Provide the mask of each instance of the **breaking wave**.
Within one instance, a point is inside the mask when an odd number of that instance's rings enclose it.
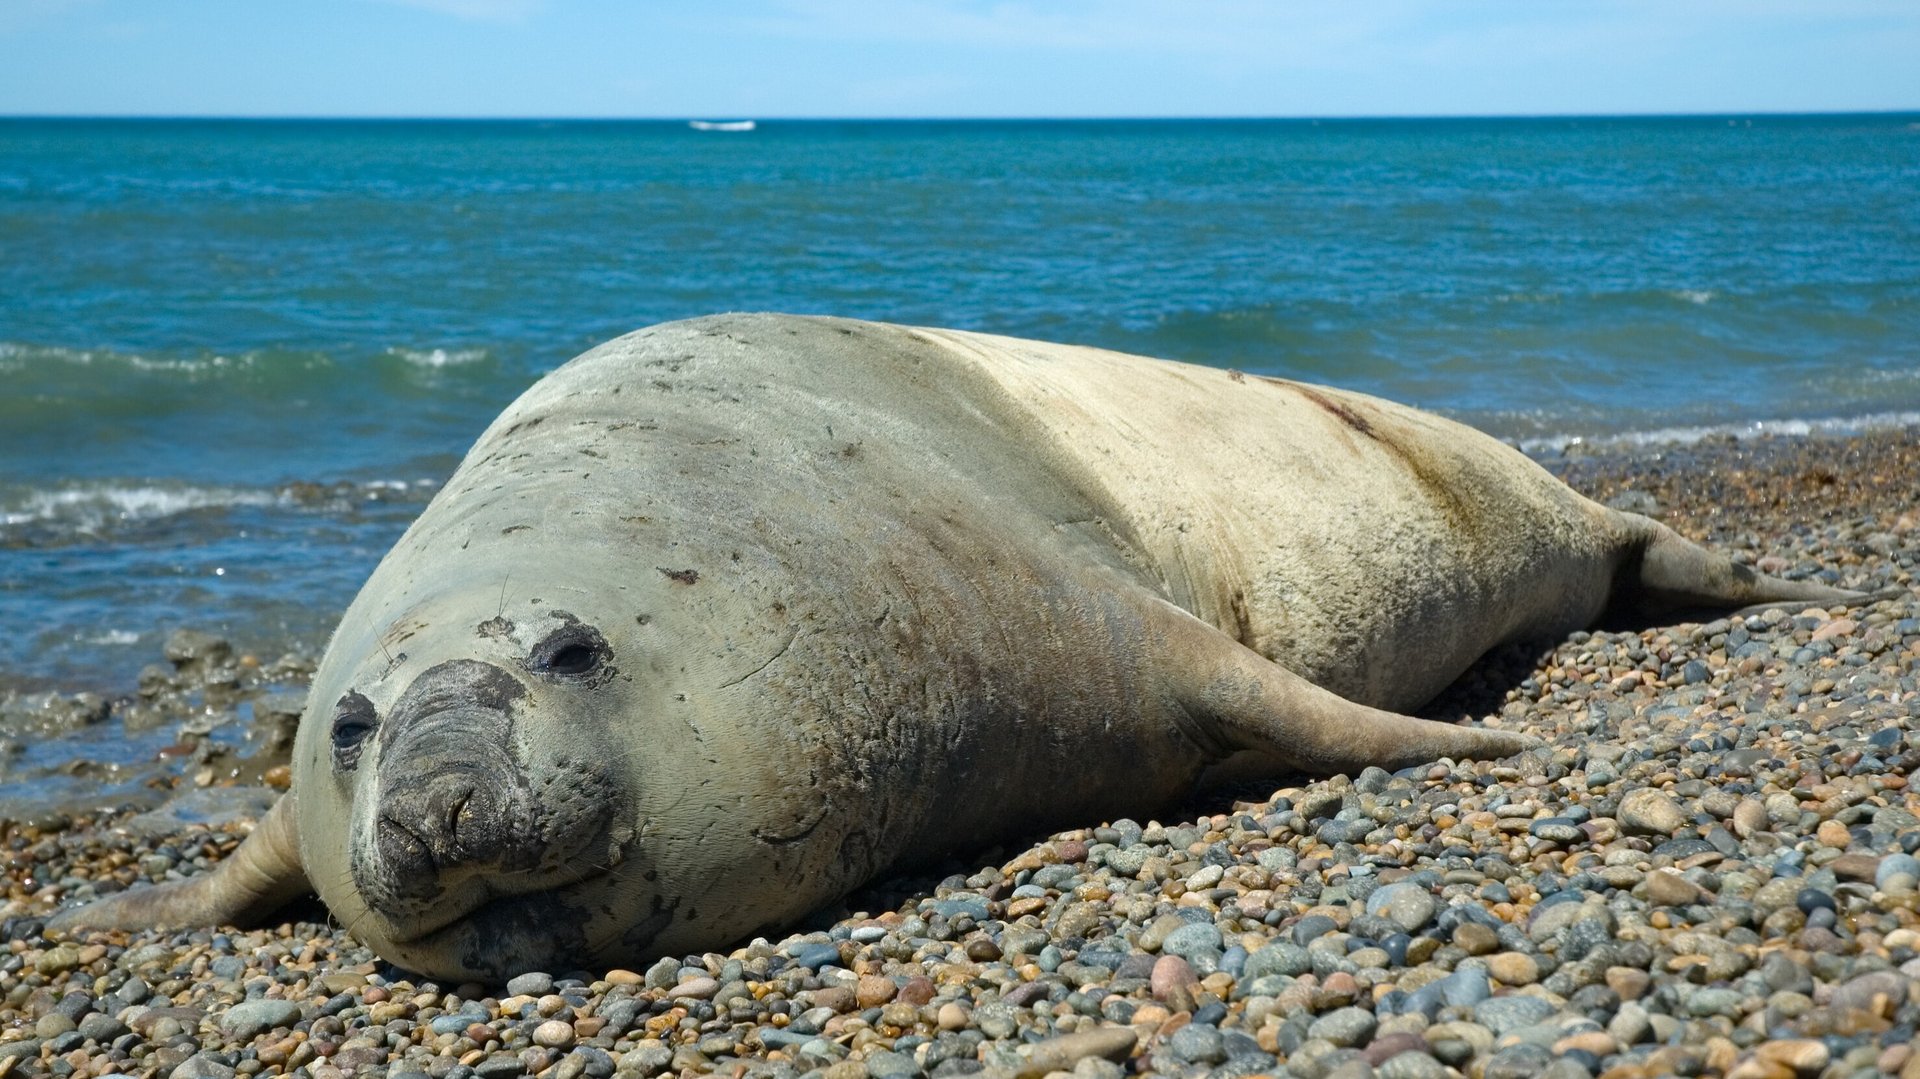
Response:
[[[50,489],[0,489],[0,542],[38,546],[115,536],[150,525],[196,515],[215,515],[250,509],[337,512],[370,502],[423,503],[439,485],[434,479],[286,483],[270,487],[213,486],[182,483],[119,481],[70,482]]]
[[[150,520],[212,508],[290,504],[286,492],[189,486],[127,486],[109,485],[32,491],[14,500],[0,501],[0,527],[14,527],[34,523],[63,522],[81,532],[97,532],[110,523]]]
[[[1573,448],[1629,450],[1644,447],[1693,444],[1716,438],[1745,438],[1767,436],[1849,436],[1880,430],[1920,427],[1920,410],[1912,411],[1890,411],[1850,416],[1814,418],[1784,418],[1711,424],[1679,425],[1592,435],[1548,435],[1509,440],[1522,451],[1535,456],[1562,454]]]

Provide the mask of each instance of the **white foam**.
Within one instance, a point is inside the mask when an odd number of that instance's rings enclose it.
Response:
[[[1697,305],[1705,305],[1715,299],[1717,294],[1713,290],[1691,289],[1672,290],[1667,294],[1673,297]]]
[[[231,367],[249,367],[253,362],[252,356],[230,357],[218,354],[195,358],[179,358],[157,359],[136,354],[128,354],[123,357],[128,364],[136,370],[174,372],[194,374]]]
[[[141,636],[138,632],[126,630],[110,630],[104,633],[84,638],[83,642],[92,645],[115,646],[124,646],[136,644],[141,640]]]
[[[397,348],[390,350],[392,354],[415,366],[437,369],[474,363],[486,358],[487,352],[483,347],[457,349],[435,348],[428,350]]]
[[[98,357],[106,354],[89,350],[55,347],[34,346],[10,341],[0,341],[0,370],[11,371],[25,370],[29,362],[53,361],[83,366],[90,365]]]
[[[1604,449],[1629,449],[1659,445],[1689,445],[1714,437],[1801,436],[1846,436],[1887,429],[1920,426],[1920,411],[1889,411],[1848,417],[1812,418],[1787,418],[1704,425],[1680,425],[1643,430],[1590,435],[1547,435],[1509,441],[1528,454],[1534,455],[1563,453],[1575,446]]]
[[[32,491],[14,505],[0,508],[0,528],[50,521],[66,521],[83,533],[95,532],[109,523],[151,520],[204,509],[240,506],[267,506],[286,503],[286,496],[277,492],[240,488],[125,486],[108,486]]]
[[[214,354],[191,357],[159,358],[131,352],[119,352],[107,349],[85,349],[60,346],[39,346],[0,340],[0,370],[9,371],[25,370],[27,363],[59,363],[88,368],[98,363],[119,363],[140,371],[178,372],[192,374],[229,368],[247,368],[256,362],[255,354],[247,353],[236,356]]]

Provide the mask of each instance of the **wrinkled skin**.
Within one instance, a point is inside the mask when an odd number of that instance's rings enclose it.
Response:
[[[118,896],[62,916],[67,926],[251,919],[311,886],[355,935],[396,964],[438,977],[486,977],[713,948],[786,924],[891,866],[1051,825],[1153,810],[1223,761],[1326,772],[1517,752],[1531,743],[1516,733],[1429,723],[1389,711],[1418,707],[1495,644],[1587,626],[1605,610],[1856,599],[1857,594],[1754,575],[1644,519],[1591,504],[1506,446],[1455,423],[1361,395],[1066,346],[838,320],[731,315],[655,327],[596,348],[532,388],[497,420],[349,608],[320,667],[296,749],[294,790],[221,870],[199,881]]]

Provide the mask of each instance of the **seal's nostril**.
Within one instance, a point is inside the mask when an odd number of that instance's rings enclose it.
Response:
[[[391,815],[383,815],[377,822],[376,839],[381,857],[397,879],[430,880],[436,868],[433,849],[424,839]]]
[[[469,786],[462,789],[447,802],[447,807],[442,824],[445,841],[450,848],[456,844],[459,838],[461,819],[474,793],[473,788]]]

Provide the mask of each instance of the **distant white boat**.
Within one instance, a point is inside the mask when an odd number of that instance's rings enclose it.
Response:
[[[756,130],[756,122],[752,120],[728,121],[715,121],[691,120],[688,125],[693,129],[699,131],[732,132],[749,132]]]

